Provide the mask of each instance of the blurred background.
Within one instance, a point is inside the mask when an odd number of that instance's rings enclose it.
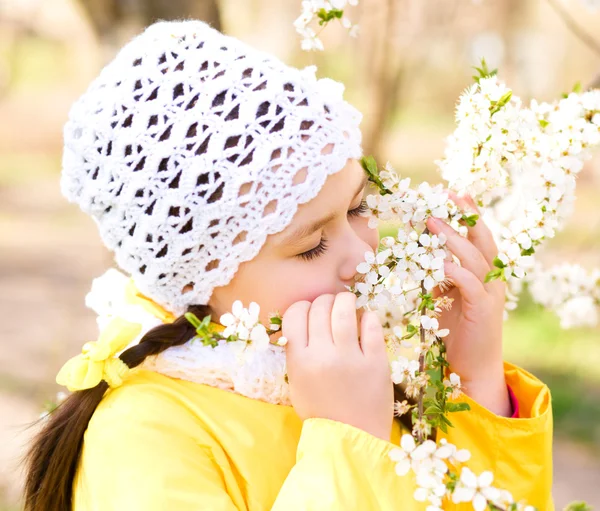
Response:
[[[360,36],[353,40],[338,23],[324,29],[325,53],[303,53],[292,23],[301,11],[300,0],[0,0],[0,511],[20,510],[19,457],[32,430],[28,428],[59,389],[53,380],[61,365],[97,334],[94,314],[83,305],[92,280],[113,263],[109,253],[102,247],[93,222],[59,195],[62,128],[71,104],[124,42],[154,20],[188,17],[202,18],[220,29],[297,66],[318,65],[318,76],[328,76],[346,83],[346,97],[364,113],[364,150],[384,162],[389,159],[401,175],[440,183],[433,161],[443,155],[444,139],[453,129],[453,109],[460,92],[471,83],[472,68],[483,56],[522,99],[553,100],[578,83],[600,85],[600,13],[593,1],[569,0],[361,0],[358,6],[346,9],[349,18],[360,25]],[[548,383],[552,390],[555,419],[555,497],[559,507],[577,498],[600,507],[600,328],[562,331],[556,317],[539,309],[524,295],[519,308],[505,325],[506,359],[521,365]],[[588,268],[600,266],[600,153],[579,175],[575,213],[567,228],[550,242],[543,259],[549,263],[561,260],[579,262]]]

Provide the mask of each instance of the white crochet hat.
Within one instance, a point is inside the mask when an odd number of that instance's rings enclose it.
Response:
[[[65,143],[61,187],[63,194],[96,220],[104,244],[114,252],[117,264],[132,277],[140,291],[176,314],[182,314],[190,304],[207,304],[214,288],[228,284],[241,263],[255,257],[269,235],[283,230],[291,221],[298,207],[316,196],[328,176],[342,169],[350,158],[361,157],[360,113],[342,99],[343,85],[328,79],[316,80],[314,66],[299,71],[199,21],[157,22],[127,44],[99,75],[72,108],[64,130]]]

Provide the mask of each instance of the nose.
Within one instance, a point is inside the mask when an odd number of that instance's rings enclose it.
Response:
[[[378,230],[369,228],[366,224],[356,227],[348,226],[344,249],[345,253],[340,266],[339,273],[340,278],[344,283],[344,285],[353,285],[357,273],[356,268],[361,262],[365,260],[365,252],[375,252],[377,249],[379,238]]]

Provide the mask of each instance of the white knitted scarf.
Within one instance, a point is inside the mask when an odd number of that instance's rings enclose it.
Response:
[[[198,339],[194,338],[184,344],[169,348],[156,356],[148,357],[139,367],[160,373],[170,377],[207,385],[236,393],[251,398],[275,404],[290,405],[289,388],[286,378],[286,361],[284,348],[270,344],[265,351],[255,351],[243,342],[221,343],[215,348],[203,345]],[[86,305],[94,310],[98,315],[97,321],[101,332],[113,317],[120,317],[128,321],[138,323],[142,326],[140,334],[125,349],[135,345],[152,328],[161,324],[161,320],[140,304],[128,302],[126,290],[129,280],[125,275],[114,269],[110,269],[101,277],[94,279],[91,290],[86,297]]]

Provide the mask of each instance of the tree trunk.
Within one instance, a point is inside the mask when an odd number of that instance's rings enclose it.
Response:
[[[222,26],[218,0],[80,0],[80,4],[87,15],[93,29],[102,43],[118,47],[123,43],[122,38],[127,40],[130,35],[121,34],[123,27],[136,26],[140,28],[148,25],[158,20],[172,20],[193,18],[203,20],[219,31]]]

